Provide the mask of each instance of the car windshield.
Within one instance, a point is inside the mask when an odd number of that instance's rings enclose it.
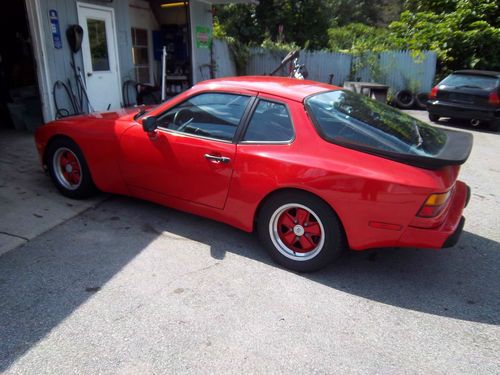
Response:
[[[136,107],[138,108],[138,112],[134,115],[134,120],[136,121],[150,112],[155,109],[167,102],[170,101],[179,95],[181,94],[177,94],[176,96],[170,97],[164,101],[158,104],[150,106],[149,105],[146,107]]]
[[[306,99],[306,107],[321,136],[332,143],[338,143],[347,147],[358,148],[384,153],[423,156],[434,156],[442,150],[446,142],[447,137],[445,133],[438,129],[401,112],[389,106],[360,95],[348,91],[339,90],[320,93]]]
[[[457,87],[478,88],[486,90],[491,90],[498,86],[499,82],[498,78],[489,76],[468,74],[460,74],[456,73],[450,75],[443,80],[439,85],[443,85]]]

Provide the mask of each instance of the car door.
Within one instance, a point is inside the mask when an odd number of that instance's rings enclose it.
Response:
[[[140,189],[154,192],[212,207],[222,209],[225,203],[233,170],[236,147],[233,140],[246,109],[251,100],[250,96],[235,94],[210,92],[194,96],[157,116],[157,130],[153,133],[146,133],[140,124],[130,127],[121,138],[121,145],[123,153],[121,160],[121,168],[127,185],[132,189]]]

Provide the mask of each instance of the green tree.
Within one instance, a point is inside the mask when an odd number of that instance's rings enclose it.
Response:
[[[439,0],[435,3],[429,0],[422,0],[411,6],[423,11],[412,12],[408,10],[402,13],[399,21],[393,22],[390,26],[392,43],[401,49],[420,50],[435,50],[438,54],[439,67],[443,74],[451,70],[467,68],[500,70],[500,19],[499,6],[495,0]]]
[[[451,12],[456,9],[457,0],[404,0],[404,9],[415,13],[418,12],[423,12],[444,13]]]
[[[328,40],[326,32],[330,23],[330,14],[327,0],[268,0],[261,2],[257,5],[230,4],[217,7],[216,26],[222,34],[236,39],[245,44],[261,45],[266,39],[282,43],[294,43],[303,48],[317,49],[326,48]]]
[[[307,49],[320,49],[327,48],[329,39],[326,31],[331,27],[339,27],[354,23],[379,26],[385,23],[387,19],[394,19],[394,14],[400,14],[401,0],[261,0],[258,5],[231,4],[217,6],[216,27],[223,35],[237,39],[241,43],[248,44],[261,45],[264,40],[280,43],[292,43]]]
[[[225,38],[229,37],[235,39],[242,44],[259,44],[261,39],[262,31],[256,18],[255,10],[256,6],[254,5],[238,4],[230,4],[216,7],[216,14],[214,18],[214,37]]]
[[[269,0],[267,1],[261,1],[256,8],[256,19],[263,31],[266,38],[282,42],[295,43],[303,48],[314,49],[321,49],[326,47],[328,39],[326,33],[330,20],[326,2],[322,0]]]
[[[344,26],[334,27],[328,29],[328,46],[330,50],[343,52],[364,51],[372,51],[376,52],[393,48],[392,41],[389,37],[390,33],[388,29],[374,26],[370,26],[360,23],[352,23]]]
[[[369,25],[376,25],[381,19],[382,12],[381,14],[382,3],[380,0],[376,1],[370,0],[330,0],[326,2],[330,12],[331,16],[332,25],[343,26],[352,23],[361,23]]]
[[[328,48],[332,50],[354,53],[358,56],[372,56],[374,52],[392,49],[425,50],[435,50],[438,55],[438,69],[443,74],[451,70],[470,68],[500,70],[500,7],[497,0],[294,0],[261,0],[258,5],[229,4],[217,7],[218,11],[215,27],[215,35],[224,37],[231,42],[243,65],[248,45],[259,45],[270,47],[318,49]],[[394,19],[401,9],[405,9],[389,27],[383,27],[389,19]]]

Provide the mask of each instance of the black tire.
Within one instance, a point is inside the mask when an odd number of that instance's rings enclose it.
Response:
[[[396,93],[394,99],[395,104],[400,108],[405,109],[409,109],[413,107],[415,103],[415,97],[411,91],[409,90],[401,90]]]
[[[489,121],[489,129],[492,131],[496,132],[500,132],[500,120]]]
[[[470,119],[469,121],[469,125],[474,128],[479,128],[484,127],[485,123],[482,121],[475,119]]]
[[[441,117],[435,114],[429,113],[429,115],[428,116],[430,121],[434,122],[438,122],[440,118]]]
[[[301,272],[310,272],[318,270],[326,266],[339,256],[345,248],[345,235],[341,224],[337,216],[330,206],[316,196],[303,192],[288,191],[275,194],[265,202],[259,213],[257,225],[259,236],[272,259],[279,264],[289,269]],[[310,213],[303,222],[293,221],[293,212],[296,212],[296,218],[300,216],[299,210]],[[286,245],[282,239],[287,233],[292,237],[291,241],[295,241],[295,245]],[[294,224],[293,229],[280,221],[284,216]],[[314,247],[309,251],[301,247],[302,241]],[[296,230],[302,231],[302,235],[296,235]],[[303,250],[295,251],[299,245]],[[314,235],[319,231],[320,235]]]
[[[428,100],[428,93],[424,92],[420,92],[422,93],[418,93],[415,97],[415,101],[417,108],[424,109],[426,109],[427,102]]]
[[[50,176],[58,189],[63,195],[75,199],[81,199],[89,197],[96,193],[97,190],[94,184],[87,164],[83,154],[78,145],[72,140],[68,138],[59,138],[49,143],[46,154],[47,156],[46,161]],[[71,156],[72,159],[66,163],[72,166],[64,169],[62,166],[62,159],[67,159]],[[80,179],[75,179],[78,174]],[[71,171],[67,172],[70,167]]]

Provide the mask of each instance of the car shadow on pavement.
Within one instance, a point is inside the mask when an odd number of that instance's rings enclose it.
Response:
[[[338,261],[326,269],[305,277],[328,286],[375,301],[398,307],[445,317],[500,326],[500,294],[498,270],[500,266],[500,243],[465,231],[456,247],[436,251],[421,249],[399,249],[395,248],[374,250],[363,252],[350,251]]]
[[[465,231],[456,247],[441,250],[389,248],[365,251],[348,251],[339,259],[323,270],[312,273],[297,273],[299,276],[345,292],[390,305],[436,315],[469,321],[496,325],[500,325],[500,293],[498,271],[500,267],[500,243]],[[256,234],[249,234],[220,223],[187,214],[169,210],[168,215],[177,217],[161,230],[209,245],[212,258],[222,261],[228,252],[281,268],[270,259]]]
[[[140,263],[134,271],[137,277],[145,283],[163,289],[170,285],[159,285],[155,273],[172,272],[171,278],[206,268],[206,264],[216,264],[224,261],[229,253],[244,257],[278,268],[269,258],[255,235],[243,232],[226,225],[145,202],[121,197],[114,197],[72,219],[23,246],[0,257],[0,373],[6,369],[70,316],[74,314],[113,279],[116,284],[123,268],[133,261]],[[440,252],[412,249],[384,249],[366,252],[348,252],[336,262],[322,271],[308,274],[297,274],[298,278],[305,278],[335,289],[385,304],[440,316],[495,325],[499,325],[500,297],[498,271],[500,267],[500,243],[466,232],[458,246]],[[125,299],[133,298],[131,292],[135,286],[124,282],[115,293]],[[149,247],[158,240],[176,250],[171,252]],[[189,248],[186,239],[202,245]],[[95,319],[102,319],[101,312],[96,311]],[[201,248],[207,248],[210,253],[203,253]],[[77,340],[79,332],[72,332]]]

